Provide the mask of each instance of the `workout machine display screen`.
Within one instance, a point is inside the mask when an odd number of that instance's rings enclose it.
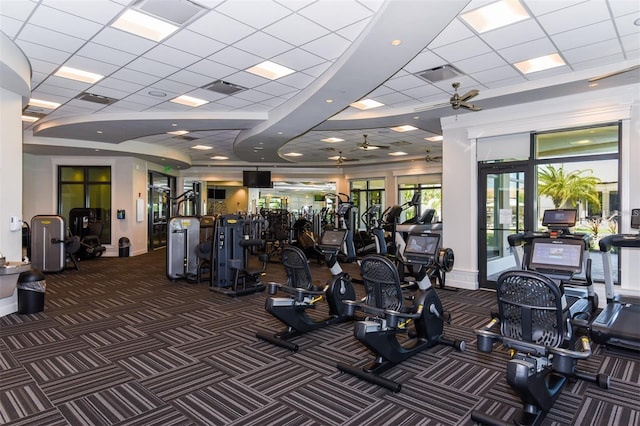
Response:
[[[405,257],[410,261],[416,261],[433,259],[437,253],[440,236],[439,234],[409,234],[404,252]]]
[[[338,206],[337,214],[340,216],[344,216],[348,211],[351,207],[351,205],[347,203],[343,203]]]
[[[576,223],[577,211],[573,209],[552,209],[548,210],[545,210],[542,221],[542,225],[550,228],[565,227],[574,227]]]
[[[582,265],[584,246],[584,241],[565,239],[535,239],[532,246],[531,257],[529,268],[542,273],[546,272],[564,274],[580,273],[582,269]]]
[[[322,234],[320,244],[321,247],[329,247],[333,248],[340,249],[345,239],[346,234],[346,230],[325,230]]]

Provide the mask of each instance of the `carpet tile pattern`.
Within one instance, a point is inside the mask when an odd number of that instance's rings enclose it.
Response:
[[[488,291],[438,291],[444,306],[452,315],[452,322],[444,327],[447,337],[467,341],[467,350],[461,353],[448,346],[435,346],[384,372],[384,377],[403,383],[398,394],[336,370],[337,361],[362,366],[371,361],[373,356],[353,335],[353,321],[341,322],[291,339],[301,348],[295,353],[255,338],[255,332],[279,333],[285,326],[265,311],[266,292],[234,298],[209,290],[207,282],[196,284],[169,280],[165,273],[166,251],[159,250],[132,258],[99,258],[80,262],[80,270],[71,269],[46,276],[45,311],[33,314],[13,314],[0,318],[0,425],[120,425],[156,425],[160,426],[215,425],[261,426],[406,425],[472,425],[471,410],[478,409],[505,418],[511,417],[521,405],[504,378],[508,354],[498,346],[490,355],[477,351],[474,330],[486,324],[496,307],[495,293]],[[640,425],[640,354],[596,346],[592,357],[579,363],[583,370],[611,375],[611,389],[605,390],[581,381],[568,383],[542,425],[549,426],[572,425]],[[285,273],[279,263],[270,261],[264,281],[282,282]],[[327,267],[311,261],[315,281],[322,282],[330,277]],[[320,305],[312,316],[319,319],[327,315],[326,305]],[[342,265],[352,276],[359,277],[356,264]],[[354,284],[358,295],[363,294],[361,284]]]

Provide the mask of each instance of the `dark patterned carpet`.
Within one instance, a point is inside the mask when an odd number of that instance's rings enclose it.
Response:
[[[233,298],[209,290],[208,285],[167,280],[164,250],[130,258],[101,258],[80,262],[80,269],[47,275],[46,311],[29,315],[11,314],[0,319],[0,424],[25,425],[471,425],[470,412],[477,408],[507,417],[520,405],[504,379],[507,354],[500,349],[488,354],[478,353],[473,330],[485,324],[495,306],[495,294],[487,291],[438,291],[446,309],[452,312],[452,324],[446,327],[446,337],[467,340],[467,350],[463,353],[441,345],[422,352],[387,372],[384,376],[402,383],[402,392],[394,393],[336,370],[336,361],[364,365],[372,356],[353,336],[353,323],[337,324],[293,339],[301,348],[296,354],[256,339],[256,331],[278,331],[284,327],[264,310],[265,293]],[[640,425],[640,355],[595,348],[594,356],[579,365],[587,371],[611,374],[611,390],[605,390],[581,381],[568,385],[545,420],[544,425]],[[264,281],[283,281],[282,265],[270,262]],[[314,275],[320,282],[330,276],[326,267],[313,263]],[[356,276],[355,264],[344,268]]]

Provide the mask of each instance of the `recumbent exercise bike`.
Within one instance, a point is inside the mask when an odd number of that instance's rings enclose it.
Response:
[[[255,335],[260,339],[293,351],[298,351],[298,345],[287,340],[292,337],[336,323],[350,319],[346,314],[346,307],[341,301],[355,299],[355,293],[350,276],[343,271],[337,260],[339,252],[345,241],[347,229],[338,230],[325,230],[322,235],[320,243],[318,247],[325,257],[327,264],[331,270],[332,276],[328,283],[322,288],[315,286],[312,279],[307,257],[300,248],[293,246],[287,246],[282,250],[281,259],[287,275],[287,284],[267,283],[269,294],[274,295],[279,291],[290,293],[290,297],[267,297],[264,308],[271,314],[288,326],[283,332],[272,334],[259,332]],[[329,308],[329,317],[318,320],[314,320],[308,313],[308,309],[315,309],[318,303],[325,298]]]
[[[430,270],[436,263],[435,257],[438,251],[440,234],[409,234],[404,253],[407,262],[418,267],[417,278],[418,290],[412,294],[413,305],[404,305],[408,295],[403,290],[396,265],[386,257],[377,254],[365,256],[361,263],[361,274],[365,287],[366,295],[363,301],[342,301],[348,307],[347,314],[353,316],[357,310],[368,316],[366,320],[356,322],[354,336],[375,354],[375,359],[363,368],[341,363],[336,364],[339,370],[396,392],[401,391],[401,384],[379,376],[380,374],[423,350],[442,344],[464,351],[465,341],[447,339],[444,335],[444,323],[450,321],[450,314],[444,311],[440,299],[430,280]],[[408,332],[408,338],[399,340],[399,333]]]

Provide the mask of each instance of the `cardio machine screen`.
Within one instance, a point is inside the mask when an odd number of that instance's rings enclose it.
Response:
[[[576,223],[577,211],[573,209],[552,209],[548,210],[545,210],[542,221],[542,225],[550,228],[559,227],[573,227]]]
[[[342,245],[346,235],[346,230],[325,230],[322,234],[320,244],[320,246],[337,248],[338,250]]]
[[[582,241],[567,239],[556,239],[544,238],[542,239],[534,239],[531,252],[531,259],[529,263],[529,269],[541,272],[546,271],[563,273],[580,273],[582,269],[582,265],[584,246],[584,242]]]
[[[404,253],[406,258],[410,260],[418,258],[426,258],[435,257],[438,247],[440,235],[438,234],[410,234],[408,237]]]
[[[347,203],[343,203],[338,206],[337,214],[340,216],[344,216],[348,211],[351,207],[351,205]]]

